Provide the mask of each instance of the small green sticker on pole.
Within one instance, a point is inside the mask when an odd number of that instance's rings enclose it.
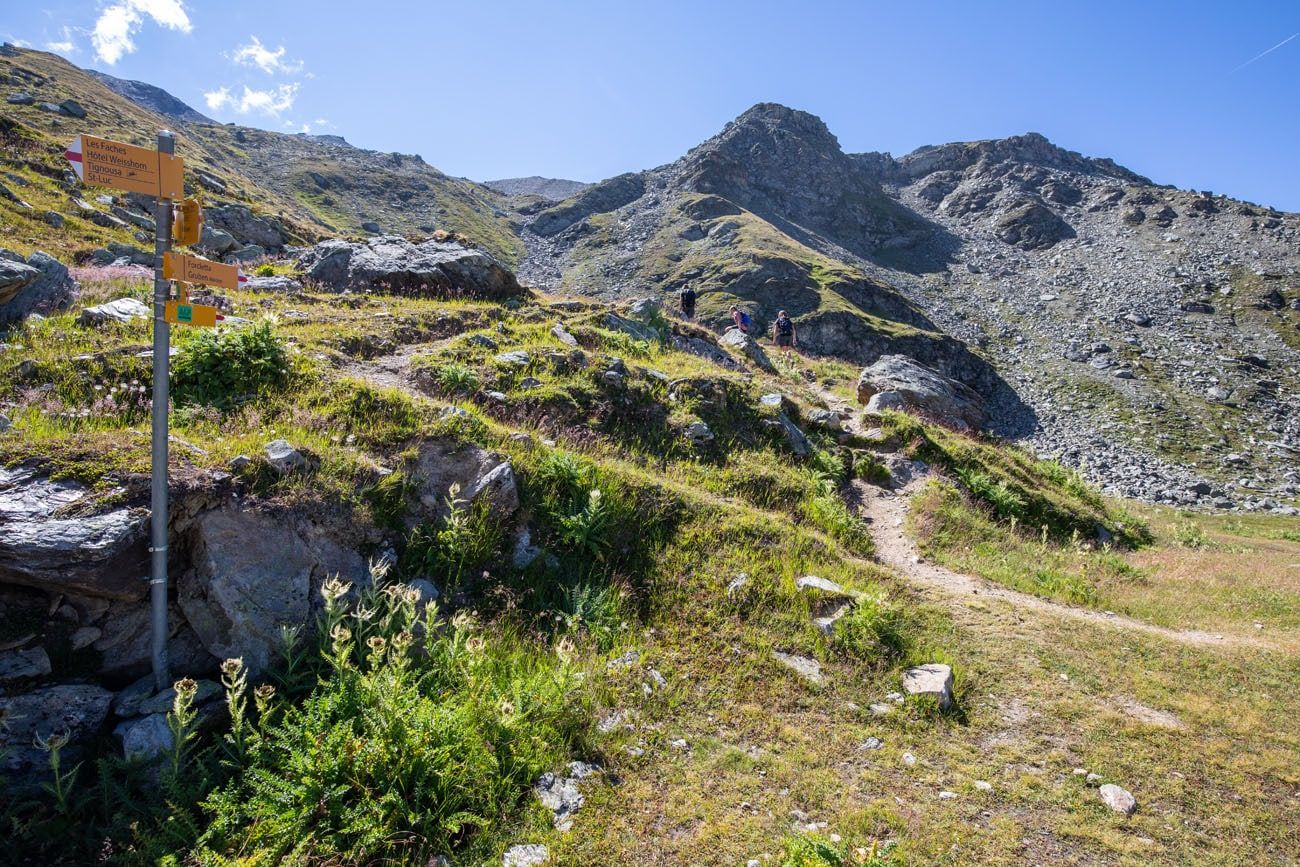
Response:
[[[181,323],[189,323],[193,321],[193,308],[189,305],[177,305],[177,321]]]

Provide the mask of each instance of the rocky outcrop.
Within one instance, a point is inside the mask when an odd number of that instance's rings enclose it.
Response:
[[[37,740],[48,741],[51,737],[67,735],[69,746],[64,755],[65,766],[70,768],[77,754],[77,744],[95,735],[102,729],[107,718],[113,693],[101,687],[87,684],[69,684],[47,687],[15,696],[0,698],[0,717],[6,721],[0,728],[0,767],[8,781],[31,779],[48,771],[49,754],[37,745]]]
[[[126,507],[85,513],[91,491],[77,482],[52,480],[28,466],[11,469],[0,468],[0,581],[58,592],[71,592],[123,600],[140,599],[146,591],[147,557],[145,538],[148,522],[147,510]]]
[[[77,297],[78,286],[66,267],[46,253],[36,252],[25,258],[10,250],[0,249],[0,323],[19,322],[34,313],[45,315],[68,308]]]
[[[263,670],[281,645],[281,627],[300,627],[309,622],[316,591],[327,578],[336,575],[349,582],[365,582],[368,574],[366,562],[354,551],[346,550],[316,527],[258,510],[229,505],[198,515],[190,531],[191,567],[179,578],[179,605],[206,650],[217,658],[242,657],[251,671]]]
[[[1073,237],[1074,232],[1064,220],[1041,202],[1029,200],[1013,207],[999,219],[996,234],[1001,240],[1026,250],[1035,250],[1047,248],[1068,237]]]
[[[593,214],[613,211],[641,197],[645,192],[645,177],[640,173],[627,173],[607,180],[585,189],[577,195],[560,204],[539,213],[529,227],[532,231],[545,237],[553,236]]]
[[[972,389],[908,357],[889,354],[862,371],[857,384],[857,396],[860,403],[866,404],[876,395],[895,394],[905,410],[923,415],[962,428],[981,429],[987,420],[983,399]]]
[[[449,513],[448,499],[454,485],[457,489],[456,499],[464,503],[474,503],[483,500],[497,517],[505,522],[519,508],[519,495],[512,465],[502,456],[470,444],[444,440],[431,440],[422,444],[406,469],[410,495],[408,519],[412,524],[440,519]]]
[[[718,340],[719,346],[738,352],[750,360],[754,365],[767,372],[774,373],[775,369],[762,347],[751,337],[738,329],[730,329]]]
[[[270,250],[279,250],[287,243],[288,237],[283,225],[275,218],[255,215],[248,206],[232,203],[204,209],[204,224],[214,230],[224,232],[241,245],[255,245]]]
[[[325,290],[362,292],[375,291],[419,297],[453,298],[458,297],[499,300],[520,295],[524,292],[514,275],[488,253],[453,242],[430,240],[417,244],[397,236],[380,236],[361,242],[330,240],[309,249],[299,256],[298,265],[308,281]]]

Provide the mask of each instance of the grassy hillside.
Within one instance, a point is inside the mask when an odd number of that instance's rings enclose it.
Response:
[[[387,232],[428,234],[437,229],[463,233],[512,265],[523,252],[494,192],[471,182],[446,176],[416,156],[370,152],[317,139],[229,125],[189,124],[155,114],[130,102],[91,75],[56,55],[20,48],[15,55],[0,56],[0,75],[11,81],[10,90],[27,92],[36,100],[32,106],[4,105],[0,133],[6,168],[28,185],[0,177],[0,181],[35,207],[29,211],[0,196],[0,244],[22,252],[38,249],[69,255],[112,239],[130,241],[129,233],[105,231],[87,223],[72,205],[70,192],[94,203],[95,190],[73,190],[62,185],[67,164],[61,154],[77,133],[87,133],[152,148],[159,129],[172,129],[177,135],[176,152],[186,160],[188,191],[201,192],[207,200],[244,202],[256,212],[280,216],[301,244],[325,236],[362,234],[361,225],[372,220]],[[80,119],[41,111],[40,104],[75,100],[87,113]],[[49,209],[67,217],[68,229],[57,231],[40,218]],[[199,170],[217,183],[204,186],[199,182]]]
[[[399,561],[357,608],[329,599],[320,624],[260,685],[225,672],[236,713],[165,756],[158,778],[111,758],[61,768],[60,787],[33,800],[0,799],[3,833],[39,863],[84,863],[106,851],[125,863],[430,863],[497,863],[510,844],[544,843],[554,864],[1010,864],[1029,863],[1284,864],[1297,858],[1298,729],[1290,689],[1299,674],[1293,617],[1300,595],[1295,575],[1280,571],[1266,582],[1271,605],[1184,604],[1188,544],[1232,544],[1239,556],[1279,562],[1300,557],[1290,529],[1260,518],[1238,528],[1153,511],[1145,519],[1099,497],[1070,473],[999,444],[888,415],[839,439],[808,424],[808,412],[851,385],[852,369],[793,357],[774,373],[729,369],[620,329],[602,305],[537,298],[515,305],[367,297],[235,294],[233,312],[263,322],[258,340],[179,333],[172,474],[187,479],[251,454],[235,472],[249,506],[285,515],[331,510],[351,525],[384,528],[398,539]],[[148,463],[147,417],[123,385],[147,384],[145,323],[86,329],[68,312],[12,333],[0,353],[0,399],[17,432],[0,438],[0,460],[41,462],[56,474],[97,482],[104,498]],[[953,597],[872,559],[874,533],[858,506],[882,496],[889,466],[920,458],[937,473],[914,512],[926,552],[1014,585],[1027,563],[1106,557],[1114,565],[1084,602],[1242,640],[1209,647],[1076,619],[1069,608],[1021,608],[998,596]],[[510,564],[509,541],[486,513],[408,528],[402,492],[414,450],[433,439],[474,442],[510,456],[536,541],[552,554],[521,570]],[[566,834],[528,792],[537,777],[572,758],[600,764]],[[945,661],[956,671],[955,708],[892,699],[905,667]],[[207,392],[185,372],[200,357],[237,373],[269,354],[277,358],[254,396]],[[822,601],[794,581],[811,573],[863,594],[854,608],[825,632],[812,623]],[[779,391],[815,446],[808,458],[796,458],[758,397]],[[319,459],[308,473],[278,477],[260,457],[263,443],[281,436]],[[1110,813],[1079,768],[1131,789],[1141,805],[1132,819]],[[144,282],[85,271],[87,300],[148,293]],[[446,593],[419,621],[402,581],[429,574]],[[823,681],[811,684],[784,667],[774,651],[818,661]],[[682,433],[702,421],[714,440],[692,448]],[[182,692],[172,723],[185,734],[194,726]],[[984,544],[1000,547],[1012,565],[993,570]],[[558,320],[579,346],[568,346],[551,330]],[[498,359],[504,351],[527,352],[523,366]],[[1115,544],[1096,546],[1099,526]]]

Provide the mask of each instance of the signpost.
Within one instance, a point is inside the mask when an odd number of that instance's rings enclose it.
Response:
[[[163,268],[164,276],[171,280],[187,283],[208,285],[233,290],[238,289],[241,281],[238,266],[228,265],[197,257],[171,252],[164,255]]]
[[[109,187],[169,200],[183,198],[183,161],[170,151],[153,150],[87,135],[78,135],[65,153],[78,177],[88,185]]]
[[[83,134],[76,137],[65,153],[78,177],[88,185],[107,187],[154,197],[156,226],[154,284],[151,518],[151,574],[150,581],[152,662],[155,690],[160,691],[170,686],[167,643],[168,549],[168,429],[170,324],[213,327],[224,318],[215,307],[190,304],[184,291],[178,301],[170,298],[170,280],[236,289],[243,278],[237,267],[216,263],[197,257],[170,253],[173,231],[173,201],[183,199],[183,161],[174,155],[175,139],[169,131],[158,133],[156,151]],[[203,216],[197,201],[184,201],[177,227],[178,240],[189,244],[198,241]]]

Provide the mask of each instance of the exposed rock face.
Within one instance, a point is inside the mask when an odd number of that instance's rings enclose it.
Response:
[[[458,485],[457,499],[470,504],[483,498],[500,520],[506,520],[519,508],[519,497],[512,465],[501,456],[469,444],[435,440],[422,444],[407,473],[414,493],[410,519],[413,523],[445,517],[448,512],[447,500],[452,485]]]
[[[720,346],[737,351],[746,357],[758,367],[766,372],[775,372],[775,369],[762,347],[748,335],[738,329],[730,329],[718,341]]]
[[[721,133],[690,152],[683,160],[683,187],[690,191],[717,195],[782,226],[793,224],[818,233],[861,255],[869,255],[886,244],[905,244],[928,233],[922,221],[886,198],[879,185],[842,152],[836,139],[818,117],[773,103],[758,104],[727,125]]]
[[[191,533],[193,567],[179,578],[180,607],[206,649],[217,658],[242,657],[251,670],[262,671],[281,645],[280,628],[307,624],[315,592],[326,578],[336,574],[349,581],[364,582],[368,573],[360,554],[345,550],[327,538],[296,527],[268,513],[229,506],[204,513],[195,519]]]
[[[627,173],[587,188],[574,197],[537,215],[531,226],[533,232],[545,237],[553,236],[594,213],[603,213],[614,210],[642,196],[645,191],[645,180],[641,173]]]
[[[987,420],[982,398],[972,389],[904,356],[891,355],[883,357],[862,372],[858,380],[857,395],[860,403],[867,404],[876,393],[891,392],[897,394],[905,409],[962,427],[980,429]]]
[[[0,323],[21,321],[33,313],[45,315],[68,308],[77,296],[79,288],[67,268],[44,252],[35,252],[25,259],[18,254],[5,249],[0,249],[0,258],[5,264],[0,266]]]
[[[531,195],[555,202],[562,201],[580,193],[591,186],[587,183],[569,180],[545,178],[537,175],[521,178],[503,179],[483,182],[485,186],[504,195]]]
[[[489,254],[451,242],[427,241],[417,244],[395,236],[380,236],[359,243],[337,240],[323,242],[303,253],[297,260],[308,280],[325,289],[335,291],[365,291],[383,289],[387,292],[422,297],[466,297],[497,300],[519,295],[524,291],[513,275]]]
[[[271,218],[254,215],[247,206],[239,204],[226,204],[204,209],[204,224],[215,229],[225,232],[242,245],[254,245],[273,250],[282,248],[287,241],[287,235],[279,221]]]
[[[148,522],[148,510],[123,508],[73,518],[76,509],[89,495],[88,489],[75,482],[49,480],[27,466],[11,469],[0,468],[0,580],[58,592],[73,592],[125,600],[141,598],[145,594],[148,568],[145,538]]]
[[[71,747],[99,732],[107,717],[113,693],[99,686],[80,684],[48,687],[12,697],[0,697],[0,715],[6,719],[6,726],[0,726],[0,764],[9,780],[35,777],[43,773],[48,766],[48,753],[34,745],[34,740],[64,732],[68,733]],[[75,757],[74,748],[71,755],[64,758]]]
[[[998,220],[997,236],[1004,241],[1027,250],[1035,250],[1049,247],[1065,238],[1073,236],[1073,231],[1065,221],[1041,202],[1029,200],[1011,209]]]

